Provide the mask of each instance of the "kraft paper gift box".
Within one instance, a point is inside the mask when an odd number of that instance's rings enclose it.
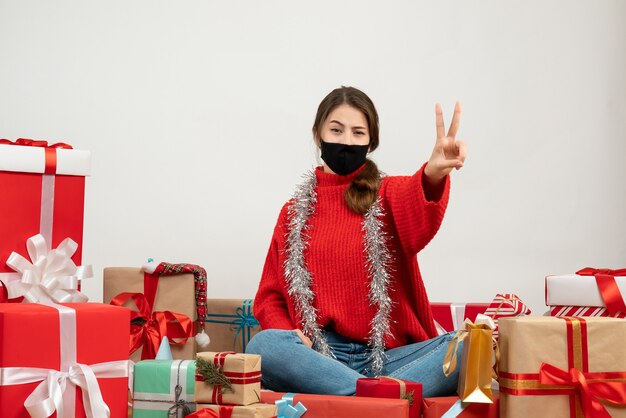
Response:
[[[157,278],[156,294],[152,311],[157,312],[169,311],[184,315],[195,321],[196,317],[195,283],[193,274],[182,274],[178,275],[162,275]],[[104,275],[103,279],[104,289],[103,299],[104,303],[110,303],[113,298],[124,292],[137,293],[144,293],[146,281],[155,280],[154,276],[146,273],[141,268],[123,267],[109,267],[104,269]],[[171,349],[173,358],[190,360],[194,359],[196,351],[195,338],[189,338],[184,345],[171,345]],[[130,355],[131,360],[137,362],[141,360],[143,348],[141,348]],[[134,304],[129,300],[123,305],[135,309]],[[161,341],[157,337],[155,351]]]
[[[577,418],[585,416],[602,417],[626,417],[626,407],[615,405],[626,403],[626,357],[624,350],[626,343],[626,320],[611,318],[578,318],[527,317],[523,318],[504,318],[500,324],[500,347],[501,353],[499,370],[500,396],[500,414],[508,418],[531,417]]]
[[[184,412],[192,412],[196,410],[194,399],[195,373],[195,362],[191,360],[144,360],[135,364],[134,373],[133,418],[167,418],[174,417],[181,418],[185,416]]]
[[[357,380],[356,389],[356,396],[402,399],[407,399],[409,403],[409,418],[420,418],[422,405],[422,387],[421,383],[386,377],[381,377],[377,378],[361,378]]]
[[[439,418],[447,415],[447,417],[470,418],[499,418],[499,403],[498,394],[494,392],[493,404],[477,403],[462,403],[458,396],[442,397],[424,398],[423,403],[423,418]]]
[[[216,412],[219,418],[271,418],[276,417],[277,409],[274,404],[258,403],[244,406],[219,405],[211,404],[197,404],[197,410],[200,411],[205,408]]]
[[[196,402],[203,403],[238,405],[244,406],[260,402],[261,370],[261,356],[257,355],[226,352],[217,353],[213,352],[199,352],[196,358],[196,374],[195,397]]]
[[[442,303],[436,302],[430,304],[435,322],[439,335],[440,335],[463,328],[465,319],[469,319],[473,322],[478,314],[484,314],[489,307],[489,303]]]
[[[285,401],[290,405],[296,406],[299,402],[307,410],[302,417],[307,418],[400,418],[409,418],[409,409],[408,400],[404,399],[378,398],[351,396],[341,396],[306,394],[287,394],[279,392],[261,391],[261,402],[270,403]],[[280,417],[281,407],[285,406],[283,402],[283,406],[278,406],[279,417]]]
[[[245,352],[246,345],[255,334],[260,331],[260,327],[253,314],[253,301],[250,299],[207,299],[207,311],[205,327],[205,332],[210,336],[210,342],[208,346],[204,348],[200,348],[200,351],[205,351],[220,352],[224,351]]]
[[[626,317],[626,306],[624,298],[626,291],[626,269],[612,270],[587,267],[573,274],[546,276],[545,281],[545,297],[546,305],[551,307],[551,316],[608,316],[622,318]]]
[[[45,402],[49,390],[62,391],[62,402],[54,408],[62,407],[64,413],[63,417],[85,418],[85,396],[89,396],[89,403],[94,409],[94,416],[104,417],[108,406],[111,418],[127,417],[128,376],[129,372],[128,349],[130,311],[124,308],[96,303],[72,303],[48,306],[37,304],[0,304],[0,418],[27,418],[31,416],[24,407],[25,402],[38,410],[49,410],[41,402]],[[56,413],[50,412],[52,417],[61,417]],[[73,376],[70,381],[67,372]],[[87,391],[87,384],[93,389]],[[104,405],[100,401],[100,392]],[[80,382],[80,389],[76,382]]]
[[[11,253],[27,254],[27,239],[41,233],[46,241],[48,250],[56,248],[68,237],[78,245],[71,258],[75,265],[80,265],[82,259],[85,176],[90,175],[90,152],[65,148],[70,146],[63,144],[55,144],[49,145],[44,141],[18,140],[14,142],[0,139],[0,214],[0,281],[6,283],[13,280],[18,280],[22,277],[5,263]]]

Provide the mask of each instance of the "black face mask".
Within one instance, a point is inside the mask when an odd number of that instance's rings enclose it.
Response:
[[[366,156],[368,151],[369,145],[351,145],[335,143],[328,143],[321,139],[321,157],[333,172],[340,175],[347,175],[352,173],[360,167],[366,162]]]

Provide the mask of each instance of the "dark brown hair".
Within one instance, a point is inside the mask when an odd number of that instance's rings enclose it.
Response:
[[[347,104],[361,111],[367,120],[370,139],[369,146],[369,152],[374,151],[379,145],[379,121],[377,112],[371,99],[363,92],[353,87],[342,86],[329,93],[321,102],[318,108],[312,132],[319,138],[323,123],[334,109],[340,105]],[[344,196],[346,203],[351,210],[359,214],[365,214],[377,198],[380,181],[380,173],[375,163],[367,158],[365,166],[357,175],[345,192]]]

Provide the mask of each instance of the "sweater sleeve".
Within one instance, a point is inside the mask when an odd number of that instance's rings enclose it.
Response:
[[[283,278],[283,273],[280,263],[281,242],[284,241],[284,233],[283,222],[286,221],[286,211],[287,205],[285,205],[279,217],[266,258],[258,290],[254,302],[253,308],[254,314],[262,329],[281,329],[290,330],[296,328],[290,316],[285,291],[285,284]]]
[[[425,187],[426,182],[424,178],[424,164],[413,176],[398,176],[388,177],[381,191],[382,196],[387,205],[404,252],[410,257],[414,256],[429,243],[439,229],[447,207],[450,185],[449,175],[445,179],[443,184],[438,187]]]

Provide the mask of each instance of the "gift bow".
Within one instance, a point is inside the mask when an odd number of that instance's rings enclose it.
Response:
[[[144,294],[140,293],[125,292],[119,294],[111,300],[111,305],[123,306],[125,302],[132,298],[139,311],[131,311],[131,329],[130,352],[131,354],[143,346],[142,359],[154,359],[159,346],[163,337],[166,335],[170,344],[183,345],[193,335],[192,322],[188,316],[170,311],[152,312],[152,307]],[[143,322],[141,325],[133,321],[138,320]],[[175,341],[174,338],[183,339],[179,342]]]
[[[203,408],[187,416],[187,418],[220,418],[220,416],[214,411],[208,408]]]
[[[594,276],[602,298],[610,315],[614,315],[619,312],[626,312],[626,305],[615,280],[615,276],[626,276],[626,269],[618,269],[614,270],[610,269],[600,269],[589,267],[587,267],[576,272],[577,275],[586,276]]]
[[[277,407],[277,418],[300,418],[306,413],[307,409],[300,401],[294,407],[293,405],[294,397],[297,395],[293,393],[288,393],[283,395],[282,399],[274,401]]]
[[[474,323],[469,319],[465,319],[465,328],[456,332],[453,338],[449,343],[443,364],[443,374],[447,377],[455,371],[457,364],[457,356],[460,343],[469,335],[469,331],[473,329],[486,329],[493,330],[495,327],[495,322],[492,318],[483,314],[478,314]]]
[[[615,404],[622,405],[626,405],[626,382],[611,381],[608,379],[604,380],[601,373],[585,373],[575,368],[571,368],[569,372],[547,363],[542,363],[540,368],[539,379],[540,383],[544,385],[555,386],[565,386],[577,390],[580,394],[582,407],[585,417],[590,418],[610,418],[611,416],[600,401],[601,400]]]
[[[72,146],[68,144],[59,142],[60,143],[49,144],[44,140],[35,140],[24,138],[19,138],[15,141],[11,141],[7,139],[0,139],[0,144],[7,145],[29,146],[38,147],[53,148],[72,149]]]
[[[168,417],[172,417],[176,418],[180,416],[187,417],[191,412],[190,404],[193,405],[193,402],[189,402],[181,398],[182,390],[182,386],[178,384],[175,387],[175,400],[173,406],[169,408],[168,413]]]
[[[110,417],[109,409],[102,397],[97,378],[128,377],[129,361],[113,361],[91,365],[87,365],[74,362],[69,367],[68,372],[39,368],[11,367],[0,369],[0,380],[5,384],[14,385],[41,382],[23,403],[32,418],[46,418],[56,411],[58,417],[64,417],[63,393],[67,390],[75,390],[73,386],[68,387],[68,381],[81,388],[86,417],[91,418]]]
[[[260,325],[258,321],[250,311],[250,305],[251,301],[244,301],[242,307],[238,307],[236,310],[236,315],[238,318],[233,321],[233,324],[238,326],[237,327],[234,339],[235,343],[239,335],[247,329],[249,330],[256,327]],[[246,345],[246,338],[242,338],[242,351],[246,352],[245,351]],[[248,313],[244,308],[245,305],[248,309],[247,309]],[[249,302],[248,303],[247,307],[245,302]]]
[[[48,251],[46,242],[42,234],[38,234],[26,240],[27,250],[31,261],[13,251],[5,263],[22,276],[15,279],[11,278],[7,281],[8,297],[12,299],[23,296],[27,301],[34,303],[53,303],[86,302],[89,298],[78,290],[78,281],[93,277],[91,265],[77,267],[71,259],[78,247],[77,243],[70,238],[66,238],[56,249]]]

